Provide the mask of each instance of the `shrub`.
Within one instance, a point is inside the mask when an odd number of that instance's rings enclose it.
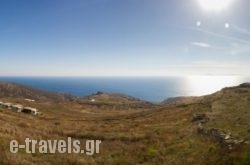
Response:
[[[239,163],[236,163],[236,165],[250,165],[250,151],[246,152],[246,153],[243,158]]]

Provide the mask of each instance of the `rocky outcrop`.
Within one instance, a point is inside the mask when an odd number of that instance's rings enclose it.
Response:
[[[224,147],[230,150],[234,149],[237,145],[241,144],[245,141],[242,139],[238,139],[232,136],[231,132],[228,131],[228,132],[218,129],[214,128],[205,128],[200,124],[198,126],[198,130],[197,130],[199,134],[211,137],[212,138],[218,142]]]
[[[192,120],[192,122],[197,122],[197,121],[201,123],[204,123],[208,121],[209,119],[209,118],[206,114],[202,113],[203,114],[194,114]]]
[[[199,97],[190,96],[186,97],[175,97],[169,98],[161,102],[161,104],[175,105],[184,104],[188,105],[191,104],[200,103],[200,102],[202,99],[202,97]]]
[[[134,97],[123,94],[117,93],[111,93],[98,91],[98,92],[95,93],[91,95],[82,97],[79,97],[76,101],[80,104],[91,106],[95,106],[101,109],[114,109],[112,110],[118,109],[116,110],[121,109],[125,110],[130,109],[149,109],[154,108],[159,105],[157,105],[153,103],[138,99]]]
[[[241,86],[239,87],[250,88],[250,83],[244,83],[239,85]]]
[[[76,97],[68,94],[64,94],[52,92],[47,92],[36,89],[29,87],[24,86],[19,84],[7,82],[0,82],[0,97],[5,97],[20,98],[27,99],[39,101],[57,101],[55,102],[64,101],[62,102],[68,101],[72,101],[76,99]]]

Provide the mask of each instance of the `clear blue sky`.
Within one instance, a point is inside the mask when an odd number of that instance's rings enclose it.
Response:
[[[0,76],[134,76],[138,75],[142,76],[186,75],[248,75],[250,68],[250,21],[249,0],[233,0],[232,4],[222,10],[208,9],[200,4],[200,0],[1,0],[0,7]]]

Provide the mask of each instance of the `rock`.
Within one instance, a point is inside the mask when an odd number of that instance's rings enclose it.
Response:
[[[223,138],[226,140],[230,138],[231,136],[232,135],[228,134]]]
[[[202,123],[204,123],[208,121],[209,119],[206,114],[194,114],[192,120],[192,122],[194,122],[198,121]]]
[[[250,83],[244,83],[239,85],[241,86],[239,87],[243,87],[250,88]]]
[[[235,139],[234,142],[234,144],[240,144],[244,142],[244,140],[242,139],[239,140]]]
[[[234,144],[234,140],[230,139],[223,141],[228,144]]]
[[[105,93],[101,91],[97,91],[94,95],[101,95],[105,94]]]
[[[250,144],[250,142],[246,141],[245,141],[242,139],[237,139],[231,135],[231,132],[227,132],[227,134],[225,131],[217,129],[218,128],[204,128],[200,122],[197,129],[197,131],[198,133],[203,135],[208,136],[215,140],[215,141],[219,142],[220,145],[227,148],[228,150],[232,150],[233,149],[244,142],[246,144]]]

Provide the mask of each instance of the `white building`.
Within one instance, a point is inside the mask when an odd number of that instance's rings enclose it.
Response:
[[[24,108],[23,105],[18,104],[16,105],[12,105],[12,110],[16,111],[17,112],[22,112],[23,108]]]
[[[4,108],[11,109],[12,107],[12,103],[3,103],[2,106]]]
[[[37,115],[41,114],[36,108],[28,107],[24,107],[23,105],[17,104],[8,103],[0,102],[0,107],[6,109],[13,110],[11,111],[21,112],[29,114]]]
[[[34,102],[36,101],[32,99],[26,99],[28,98],[24,99],[25,101]]]
[[[33,114],[34,115],[38,115],[38,110],[35,108],[28,107],[24,107],[22,111],[24,113]]]

